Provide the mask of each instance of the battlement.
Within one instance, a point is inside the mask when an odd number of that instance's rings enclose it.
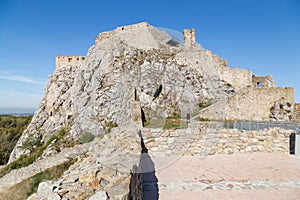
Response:
[[[139,23],[131,25],[117,27],[115,31],[117,32],[127,30],[131,30],[136,28],[140,28],[149,27],[149,24],[146,22],[142,22],[140,23]]]
[[[56,59],[56,66],[57,68],[62,66],[71,65],[79,65],[84,61],[86,57],[84,56],[57,56]]]
[[[194,29],[188,30],[190,29],[185,29],[183,30],[184,40],[184,47],[187,48],[193,48],[191,47],[195,46],[196,42],[195,37],[195,31]]]
[[[142,28],[149,27],[149,24],[146,22],[142,22],[140,23],[126,26],[122,26],[118,27],[114,30],[100,33],[97,37],[95,41],[96,43],[97,44],[101,42],[102,41],[106,40],[112,36],[120,32],[127,30],[132,30],[138,28]]]

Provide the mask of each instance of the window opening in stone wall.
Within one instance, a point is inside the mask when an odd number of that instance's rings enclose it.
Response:
[[[257,82],[257,86],[258,88],[262,88],[262,83],[261,82]]]

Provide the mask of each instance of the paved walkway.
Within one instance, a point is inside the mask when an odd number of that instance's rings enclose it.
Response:
[[[159,182],[159,199],[210,199],[296,199],[300,199],[300,158],[294,156],[282,154],[253,153],[251,154],[219,155],[203,157],[195,156],[186,156],[182,157],[172,164],[155,172]]]

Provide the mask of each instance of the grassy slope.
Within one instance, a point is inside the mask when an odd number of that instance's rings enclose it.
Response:
[[[12,116],[0,115],[0,165],[2,165],[6,164],[9,158],[10,154],[23,132],[26,128],[30,122],[32,118],[32,116]]]
[[[25,200],[32,194],[36,192],[39,184],[40,183],[44,181],[56,179],[62,176],[63,174],[69,167],[70,166],[76,162],[76,159],[72,159],[74,160],[67,161],[60,165],[56,166],[55,166],[37,174],[17,184],[10,188],[6,191],[0,193],[0,200]]]

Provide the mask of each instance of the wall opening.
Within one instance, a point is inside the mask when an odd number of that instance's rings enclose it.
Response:
[[[153,97],[153,100],[157,98],[160,94],[162,90],[162,85],[161,83],[158,89],[157,89]]]
[[[262,88],[262,83],[261,82],[257,82],[257,86],[258,88]]]
[[[136,102],[138,100],[137,95],[137,91],[135,87],[134,92],[134,98]]]
[[[141,109],[141,114],[142,126],[144,127],[145,126],[146,118],[145,114],[142,108]]]

